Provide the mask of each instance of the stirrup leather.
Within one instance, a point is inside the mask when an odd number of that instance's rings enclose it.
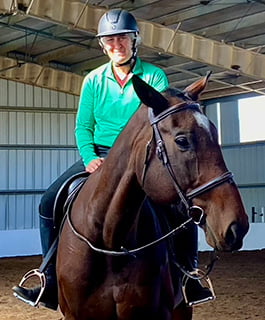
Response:
[[[186,273],[183,277],[182,282],[182,291],[185,302],[188,306],[192,306],[204,303],[215,300],[216,298],[211,280],[210,279],[205,273],[205,272],[199,269],[196,269],[192,271],[191,270],[190,275],[193,277],[189,277]],[[186,286],[188,282],[191,278],[192,279],[199,281],[203,284],[203,288],[207,288],[211,292],[211,296],[207,297],[208,298],[201,299],[194,301],[189,301],[187,295],[186,290]]]
[[[13,295],[17,298],[30,305],[34,307],[38,307],[40,302],[40,299],[45,289],[46,283],[46,278],[44,272],[40,272],[39,269],[33,269],[29,271],[24,275],[19,284],[19,286],[23,287],[24,283],[30,278],[36,276],[39,278],[40,282],[40,288],[41,286],[40,292],[35,302],[26,299],[22,297],[18,294],[14,292]]]

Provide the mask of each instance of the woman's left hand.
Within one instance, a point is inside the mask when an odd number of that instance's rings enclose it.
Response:
[[[86,171],[90,173],[92,173],[98,169],[100,167],[104,160],[104,158],[96,158],[98,159],[93,159],[86,167]]]

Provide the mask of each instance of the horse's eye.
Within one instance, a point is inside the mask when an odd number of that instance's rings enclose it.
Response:
[[[188,140],[186,136],[182,135],[181,136],[177,136],[175,139],[176,144],[177,144],[181,149],[186,150],[188,149],[190,145]]]

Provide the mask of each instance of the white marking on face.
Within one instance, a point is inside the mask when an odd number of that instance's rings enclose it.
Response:
[[[210,129],[210,124],[209,120],[204,114],[197,112],[195,114],[195,118],[199,126],[204,128],[208,133],[211,139],[212,141],[213,139]]]

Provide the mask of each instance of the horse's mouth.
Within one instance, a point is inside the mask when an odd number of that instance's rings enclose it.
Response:
[[[235,223],[232,223],[228,228],[226,232],[224,237],[218,237],[217,235],[207,223],[203,226],[203,228],[205,232],[206,239],[208,244],[216,250],[219,251],[225,251],[229,252],[236,251],[242,248],[243,244],[243,239],[246,233],[246,231],[241,229],[239,225]]]
[[[225,241],[229,246],[231,249],[231,251],[236,251],[242,248],[243,244],[243,239],[246,233],[246,230],[242,228],[239,224],[233,223],[232,223],[228,229],[226,233]]]

